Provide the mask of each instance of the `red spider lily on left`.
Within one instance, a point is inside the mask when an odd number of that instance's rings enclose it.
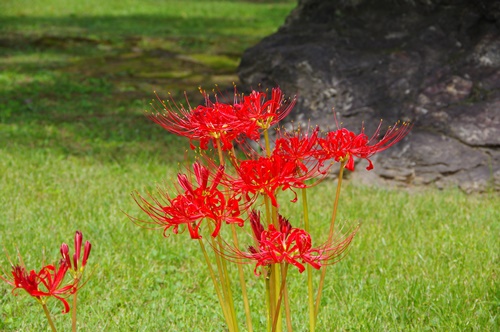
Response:
[[[61,261],[56,269],[56,265],[50,264],[42,267],[38,273],[34,269],[28,272],[24,264],[12,266],[12,272],[13,279],[11,280],[1,277],[5,281],[9,284],[14,287],[12,291],[14,295],[17,289],[23,289],[30,295],[43,305],[46,303],[46,298],[53,297],[62,302],[64,306],[63,313],[68,313],[70,309],[68,302],[65,297],[75,292],[77,285],[71,282],[69,284],[63,285],[63,281],[68,270],[68,267],[65,261]]]
[[[18,253],[19,264],[14,264],[10,258],[9,259],[11,266],[11,279],[1,274],[0,278],[13,287],[12,294],[17,295],[17,290],[23,289],[41,305],[47,318],[52,331],[57,331],[46,303],[50,298],[54,298],[62,303],[64,307],[61,313],[65,314],[70,311],[70,306],[68,300],[69,296],[73,296],[73,331],[76,331],[76,296],[78,291],[83,285],[81,282],[85,266],[91,250],[91,244],[87,240],[84,247],[84,253],[80,269],[77,268],[77,263],[80,258],[82,237],[82,233],[78,230],[75,235],[75,246],[74,265],[72,265],[69,259],[69,246],[63,243],[60,249],[62,257],[57,264],[52,264],[44,265],[39,271],[27,269],[20,254]],[[67,276],[72,274],[71,280]]]

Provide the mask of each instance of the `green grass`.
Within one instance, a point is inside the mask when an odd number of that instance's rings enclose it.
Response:
[[[195,92],[199,84],[210,90],[213,83],[230,84],[236,80],[235,70],[243,50],[277,29],[293,6],[294,1],[182,1],[128,1],[2,1],[0,5],[0,148],[0,243],[12,256],[18,247],[28,267],[39,268],[44,255],[49,261],[58,258],[59,244],[71,241],[75,230],[80,229],[93,246],[89,266],[96,266],[93,276],[80,293],[79,324],[81,331],[224,331],[224,323],[197,244],[187,238],[187,234],[163,238],[160,232],[139,228],[125,216],[124,211],[140,217],[139,209],[130,197],[130,191],[151,189],[158,183],[171,183],[186,155],[187,142],[166,133],[142,116],[155,90],[179,96],[187,89],[194,104],[199,96]],[[500,310],[499,263],[500,210],[498,194],[466,195],[456,190],[436,191],[431,190],[413,191],[375,189],[346,184],[342,195],[338,223],[348,225],[361,222],[362,226],[346,259],[329,270],[317,331],[498,331]],[[40,307],[25,294],[13,297],[7,284],[0,284],[0,331],[43,331],[48,329]],[[313,237],[321,239],[328,224],[335,183],[325,182],[312,190],[309,199],[312,213]],[[304,276],[292,270],[289,278],[294,327],[298,331],[307,331],[307,312]],[[253,276],[251,266],[246,269],[256,332],[265,329],[262,280]],[[61,331],[69,331],[69,318],[60,314],[61,306],[51,301],[51,310]],[[293,224],[298,224],[299,207],[290,204],[283,210]],[[7,258],[0,254],[0,266],[8,270]],[[236,292],[238,308],[242,308],[240,295]],[[245,319],[239,309],[241,323]]]
[[[162,238],[161,233],[139,228],[127,219],[121,210],[140,215],[127,193],[134,189],[140,189],[173,175],[176,169],[160,156],[134,159],[129,156],[119,162],[100,162],[90,157],[57,156],[39,149],[30,156],[2,152],[2,201],[5,207],[1,213],[0,240],[12,254],[18,246],[29,266],[37,267],[42,256],[42,247],[49,258],[57,257],[59,243],[70,240],[75,229],[81,229],[94,246],[90,261],[98,266],[90,282],[81,292],[80,322],[83,330],[96,331],[182,331],[187,330],[220,331],[223,321],[196,243],[187,239],[187,235]],[[498,326],[498,255],[499,215],[496,196],[467,196],[457,191],[409,193],[347,186],[342,196],[339,220],[343,225],[361,221],[362,227],[347,258],[330,270],[319,321],[319,331],[336,330],[386,331],[391,330],[459,330],[494,331]],[[0,327],[7,331],[40,331],[44,323],[40,308],[25,296],[10,297],[8,287],[2,287]],[[313,233],[318,239],[327,227],[331,202],[326,197],[333,195],[334,184],[326,183],[312,191]],[[293,271],[290,275],[294,324],[300,332],[308,313],[303,303],[305,281],[303,276]],[[261,299],[262,280],[254,277],[248,267],[247,274],[250,283],[251,301],[260,311],[253,314],[257,330],[263,330]],[[68,329],[68,322],[58,312],[60,305],[53,308],[58,318],[58,324]],[[290,209],[287,214],[293,222],[297,211]],[[2,266],[8,265],[3,257]]]

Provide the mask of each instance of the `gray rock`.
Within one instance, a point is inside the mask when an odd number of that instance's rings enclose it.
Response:
[[[413,131],[405,140],[374,158],[375,169],[368,175],[360,169],[352,176],[353,180],[371,183],[392,183],[404,185],[433,185],[441,187],[457,186],[466,191],[500,190],[500,1],[444,0],[323,0],[301,0],[280,30],[246,51],[242,59],[239,70],[240,79],[244,87],[254,87],[261,83],[264,87],[279,85],[289,95],[298,94],[298,102],[289,119],[296,124],[308,122],[326,129],[335,129],[335,123],[332,108],[343,126],[357,132],[364,123],[368,136],[376,129],[381,118],[389,125],[399,120],[414,122]]]

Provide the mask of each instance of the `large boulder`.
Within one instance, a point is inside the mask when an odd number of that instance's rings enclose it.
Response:
[[[239,68],[239,75],[243,86],[250,87],[279,85],[288,95],[298,94],[298,103],[289,120],[299,123],[335,127],[334,110],[338,121],[351,130],[360,130],[363,122],[368,134],[376,129],[381,118],[387,126],[399,120],[414,122],[411,134],[402,142],[375,157],[375,169],[370,172],[356,172],[354,176],[367,183],[388,181],[408,185],[435,185],[439,187],[457,186],[466,191],[500,190],[500,1],[448,0],[418,0],[301,0],[280,30],[245,52]]]

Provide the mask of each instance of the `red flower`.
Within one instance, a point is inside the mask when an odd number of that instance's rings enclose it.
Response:
[[[317,126],[310,135],[309,132],[302,133],[299,129],[292,134],[279,132],[280,136],[276,140],[273,154],[282,156],[285,160],[289,160],[293,162],[302,174],[305,174],[317,169],[318,161],[316,158],[318,151],[318,135],[319,129]]]
[[[38,278],[38,274],[33,270],[28,273],[24,267],[17,265],[12,266],[13,281],[8,280],[2,277],[1,278],[12,286],[14,286],[13,293],[15,289],[22,288],[31,295],[39,298],[40,296],[38,288],[40,283],[40,279]]]
[[[279,87],[272,88],[271,99],[266,100],[267,95],[263,92],[252,91],[249,96],[244,96],[242,106],[238,113],[239,118],[243,121],[249,121],[249,127],[256,126],[264,130],[277,123],[287,116],[293,108],[296,102],[296,99],[288,100],[284,98],[284,95]]]
[[[253,209],[250,215],[250,222],[254,236],[258,245],[261,239],[261,235],[264,230],[264,228],[260,221],[260,212],[257,211]]]
[[[258,267],[285,262],[298,268],[301,274],[305,269],[304,264],[308,264],[317,269],[326,264],[332,264],[339,261],[348,247],[356,232],[354,232],[344,239],[336,243],[331,243],[315,248],[312,247],[311,236],[304,230],[297,228],[293,228],[286,218],[279,216],[279,230],[271,223],[266,231],[260,222],[260,214],[253,212],[250,218],[254,235],[257,245],[249,247],[249,251],[245,252],[235,249],[230,250],[235,254],[231,258],[244,259],[256,264],[254,271],[255,275],[259,275],[257,271]]]
[[[42,284],[47,288],[47,294],[52,296],[58,299],[64,304],[65,308],[64,313],[67,313],[69,310],[69,306],[66,300],[60,296],[71,294],[76,291],[76,284],[69,284],[65,286],[61,287],[61,285],[67,272],[69,268],[63,260],[58,267],[57,272],[54,265],[48,265],[41,270],[38,275]]]
[[[189,138],[191,143],[191,148],[194,148],[193,141],[200,141],[200,149],[207,150],[211,141],[214,146],[220,141],[222,150],[231,150],[234,141],[243,142],[243,135],[253,140],[258,140],[260,135],[259,129],[266,129],[283,119],[292,109],[296,100],[286,100],[279,88],[273,88],[270,100],[266,100],[266,93],[253,91],[247,96],[238,96],[236,89],[232,103],[220,103],[216,95],[215,102],[210,100],[209,96],[205,91],[201,91],[205,99],[205,104],[192,109],[187,100],[188,109],[172,100],[166,103],[158,97],[162,110],[158,110],[153,114],[148,114],[148,117],[172,133]]]
[[[63,313],[69,312],[69,305],[64,296],[74,293],[76,290],[76,284],[72,283],[62,286],[63,281],[68,270],[68,266],[64,260],[61,260],[58,269],[53,265],[44,266],[37,274],[34,269],[28,273],[25,267],[18,265],[12,266],[12,270],[13,280],[9,280],[1,276],[0,277],[2,279],[14,287],[12,291],[13,292],[17,289],[22,289],[42,303],[44,297],[54,297],[63,303],[64,307]]]
[[[401,124],[397,123],[392,127],[389,128],[381,139],[378,138],[380,132],[381,122],[371,139],[364,133],[364,129],[358,135],[344,128],[328,133],[326,137],[319,140],[323,152],[318,156],[321,161],[332,159],[338,162],[341,161],[346,161],[345,167],[354,172],[354,161],[353,157],[357,157],[362,159],[366,159],[369,163],[367,170],[373,169],[373,164],[369,158],[376,153],[383,151],[400,141],[408,134],[411,128],[409,123],[404,122]]]
[[[218,168],[217,172],[211,179],[212,183],[209,184],[211,174],[208,169],[199,163],[195,161],[193,168],[197,186],[193,186],[185,174],[178,174],[178,181],[180,188],[178,188],[178,194],[175,198],[171,198],[169,194],[159,189],[160,199],[149,195],[153,202],[150,202],[139,194],[134,195],[134,199],[143,211],[147,213],[154,223],[160,225],[164,230],[164,235],[171,227],[174,234],[178,233],[179,226],[186,225],[192,239],[197,239],[201,238],[199,231],[202,221],[206,218],[214,222],[215,226],[211,236],[217,237],[223,222],[230,223],[236,223],[242,226],[244,221],[240,216],[239,198],[235,196],[228,196],[217,188],[224,173],[224,169],[222,166]]]
[[[205,106],[200,105],[193,110],[189,105],[189,109],[177,104],[172,99],[172,103],[166,103],[158,98],[163,110],[158,111],[154,114],[148,114],[148,117],[170,132],[182,136],[189,138],[190,142],[199,140],[201,149],[207,149],[210,142],[216,147],[216,140],[220,140],[222,149],[227,150],[232,148],[232,142],[249,128],[239,120],[235,112],[235,108],[231,105],[216,101],[212,103],[205,91],[201,91],[205,98]],[[191,143],[191,148],[195,147]]]
[[[269,157],[261,157],[256,160],[244,160],[238,165],[234,165],[238,176],[234,178],[229,178],[227,185],[231,187],[234,191],[239,192],[247,196],[247,200],[251,200],[250,195],[265,194],[270,198],[273,206],[278,206],[277,200],[275,194],[278,188],[285,190],[291,188],[305,188],[304,182],[306,178],[298,175],[296,171],[296,166],[295,162],[286,160],[281,156],[276,154]]]

